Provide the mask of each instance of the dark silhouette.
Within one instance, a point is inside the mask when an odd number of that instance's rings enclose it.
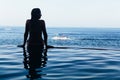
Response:
[[[26,22],[25,31],[24,36],[24,40],[23,45],[19,45],[18,47],[24,47],[27,41],[27,46],[38,46],[47,48],[47,33],[46,29],[45,22],[44,20],[41,20],[41,15],[42,17],[41,12],[39,8],[34,8],[31,13],[31,19],[28,19]],[[43,37],[42,39],[42,35],[43,33]],[[28,37],[29,35],[29,39]]]
[[[47,63],[47,49],[41,49],[43,48],[39,49],[41,48],[37,46],[36,47],[32,47],[31,46],[27,47],[27,52],[24,46],[24,49],[23,47],[24,63],[23,61],[24,65],[24,68],[28,70],[28,74],[26,76],[27,78],[31,78],[29,79],[32,80],[39,78],[42,78],[43,75],[47,75],[45,74],[43,74],[41,68],[45,67]]]
[[[24,40],[23,45],[18,45],[18,47],[23,47],[24,55],[24,67],[26,70],[27,68],[29,72],[28,73],[27,77],[31,79],[32,80],[38,78],[39,78],[43,75],[38,73],[42,71],[40,69],[38,72],[37,68],[41,68],[45,66],[47,59],[47,33],[46,29],[45,22],[44,20],[41,20],[41,12],[39,8],[34,8],[31,13],[31,19],[28,19],[26,22],[24,37]],[[25,46],[27,42],[27,49]]]

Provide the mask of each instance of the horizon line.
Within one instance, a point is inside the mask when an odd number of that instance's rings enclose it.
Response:
[[[48,28],[120,28],[120,27],[117,27],[113,26],[115,27],[111,26],[45,26]],[[26,27],[24,26],[12,26],[4,25],[0,25],[0,27]]]

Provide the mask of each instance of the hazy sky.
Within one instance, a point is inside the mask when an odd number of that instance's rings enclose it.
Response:
[[[42,20],[43,18],[46,22],[46,26],[49,27],[75,27],[73,26],[78,27],[119,27],[120,29],[120,0],[0,0],[0,24],[1,26],[5,25],[10,26],[24,26],[26,19],[30,19],[31,10],[37,7],[41,9],[42,13]]]

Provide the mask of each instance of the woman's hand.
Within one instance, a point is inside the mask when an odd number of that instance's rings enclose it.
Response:
[[[16,47],[25,47],[24,43],[23,45],[19,45]]]
[[[47,44],[47,49],[50,48],[54,48],[54,46],[48,45]]]

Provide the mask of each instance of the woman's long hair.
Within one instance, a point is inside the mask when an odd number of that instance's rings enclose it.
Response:
[[[39,20],[41,17],[41,10],[38,8],[34,8],[31,13],[31,20]]]

